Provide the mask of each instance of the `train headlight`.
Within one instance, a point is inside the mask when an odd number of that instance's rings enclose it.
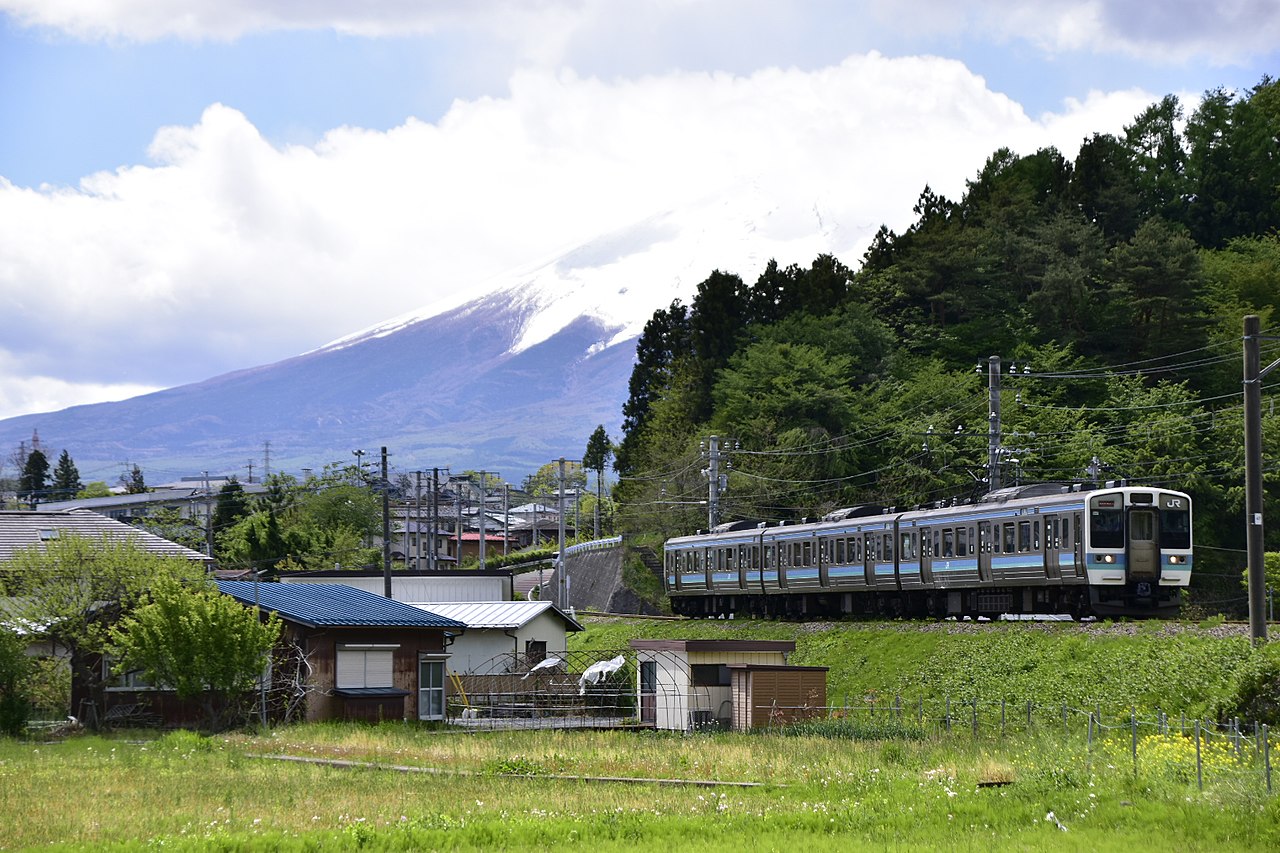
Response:
[[[1169,560],[1170,564],[1174,565],[1183,564],[1186,562],[1186,557],[1182,555],[1170,555]]]
[[[1111,564],[1115,563],[1115,555],[1110,554],[1106,554],[1101,556],[1101,562],[1107,564]]]

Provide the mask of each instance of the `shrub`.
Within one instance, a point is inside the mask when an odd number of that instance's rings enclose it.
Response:
[[[26,654],[26,644],[22,637],[9,630],[0,630],[0,735],[16,736],[22,733],[29,718],[31,703],[28,693],[28,680],[32,665],[30,659]]]
[[[1217,718],[1224,721],[1234,717],[1274,726],[1280,723],[1280,643],[1271,643],[1254,650],[1237,674],[1234,689],[1218,702],[1215,711]]]

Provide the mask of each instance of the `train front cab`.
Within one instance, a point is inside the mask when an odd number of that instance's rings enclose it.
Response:
[[[1181,590],[1189,584],[1192,565],[1190,500],[1185,494],[1157,489],[1126,488],[1091,493],[1088,500],[1085,552],[1092,610],[1096,615],[1174,615],[1179,607]]]

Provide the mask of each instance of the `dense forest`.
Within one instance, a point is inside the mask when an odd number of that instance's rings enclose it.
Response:
[[[1120,136],[1097,134],[1083,142],[1074,162],[1052,147],[1024,156],[998,149],[954,201],[924,188],[905,233],[879,229],[856,272],[828,255],[807,266],[769,264],[753,284],[728,271],[711,271],[688,306],[678,302],[652,315],[639,342],[616,464],[622,523],[632,530],[671,535],[707,526],[707,438],[720,436],[728,487],[720,500],[720,519],[780,519],[819,515],[836,507],[868,503],[905,507],[933,501],[974,498],[988,489],[988,358],[1002,358],[1000,482],[1127,480],[1186,489],[1196,501],[1197,596],[1212,611],[1243,605],[1244,493],[1242,395],[1242,317],[1258,313],[1266,336],[1280,304],[1280,85],[1267,77],[1247,92],[1210,91],[1189,116],[1177,98],[1168,96],[1139,114]],[[1263,392],[1267,517],[1280,519],[1280,417],[1274,416],[1274,380]],[[1280,341],[1262,341],[1263,366],[1280,357]],[[1280,549],[1280,522],[1267,527],[1267,550]]]

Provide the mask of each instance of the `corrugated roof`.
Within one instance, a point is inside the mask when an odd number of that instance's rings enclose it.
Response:
[[[88,510],[75,509],[64,511],[0,511],[0,563],[7,562],[19,551],[34,546],[43,549],[50,536],[49,531],[56,531],[56,536],[77,535],[91,539],[97,539],[106,536],[114,540],[133,540],[143,549],[151,553],[203,562],[210,561],[206,555],[148,532]]]
[[[512,629],[521,627],[549,609],[565,621],[568,631],[583,631],[582,625],[547,601],[493,601],[488,602],[467,602],[445,603],[432,602],[414,603],[413,606],[462,623],[469,628],[491,628]]]
[[[465,628],[462,622],[375,594],[340,584],[288,584],[276,582],[216,581],[220,590],[247,604],[259,602],[264,609],[274,611],[287,620],[311,627],[404,627]]]

